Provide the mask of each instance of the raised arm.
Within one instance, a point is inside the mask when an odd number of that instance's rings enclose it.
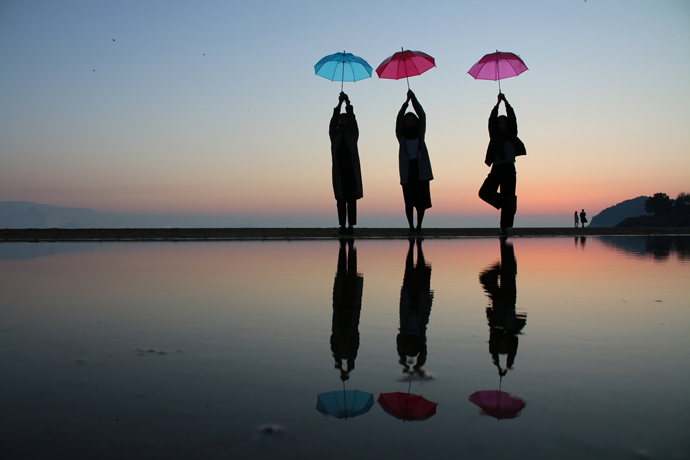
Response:
[[[342,105],[347,99],[347,103],[349,106],[349,101],[345,93],[341,92],[338,101],[338,105],[334,108],[332,117],[329,124],[329,135],[332,140],[338,131],[339,119],[341,111]]]
[[[400,110],[397,115],[396,120],[395,132],[398,139],[402,138],[403,134],[404,126],[404,116],[408,107],[409,103],[409,97],[402,106]]]
[[[352,106],[348,97],[345,93],[340,93],[344,95],[344,99],[346,104],[346,112],[348,119],[348,123],[349,129],[353,135],[356,141],[358,139],[359,133],[358,127],[356,119],[354,112],[354,107]]]
[[[505,100],[505,105],[508,121],[508,128],[509,134],[516,137],[518,132],[516,116],[514,110],[510,104]]]

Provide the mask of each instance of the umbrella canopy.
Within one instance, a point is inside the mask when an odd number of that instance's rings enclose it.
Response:
[[[439,403],[434,403],[418,395],[408,393],[396,392],[390,393],[383,393],[378,397],[378,402],[385,411],[396,418],[406,421],[422,421],[427,419],[436,414],[436,408]]]
[[[497,390],[489,390],[485,391],[478,391],[472,394],[469,398],[470,401],[481,408],[483,413],[498,419],[509,419],[516,418],[525,406],[525,402],[521,398],[514,397],[507,393]]]
[[[374,399],[373,394],[355,390],[343,390],[330,392],[319,394],[316,409],[323,414],[333,416],[339,419],[346,419],[361,415],[369,411],[374,404]]]
[[[371,66],[363,59],[350,53],[339,52],[324,57],[314,66],[316,75],[320,76],[329,80],[334,81],[341,80],[341,90],[344,81],[353,82],[371,77],[373,71]]]
[[[429,55],[420,51],[402,50],[384,60],[376,69],[379,78],[398,80],[404,78],[409,79],[409,77],[420,75],[435,66],[435,59]],[[408,82],[408,90],[409,88],[409,80]]]
[[[518,55],[508,52],[501,52],[497,50],[495,53],[487,54],[478,61],[468,72],[475,79],[499,81],[499,92],[500,90],[500,80],[503,79],[517,76],[529,69]]]

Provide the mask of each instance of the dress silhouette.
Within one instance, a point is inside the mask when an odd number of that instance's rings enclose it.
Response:
[[[500,211],[500,234],[507,235],[507,229],[513,227],[514,217],[517,209],[515,160],[517,156],[526,155],[526,150],[523,143],[517,136],[518,131],[516,117],[513,109],[503,94],[499,93],[497,103],[491,112],[488,123],[490,140],[485,158],[485,164],[492,168],[479,191],[479,197],[484,201]],[[498,110],[502,100],[508,116],[498,116]]]
[[[426,263],[423,252],[421,239],[411,239],[408,250],[400,299],[400,326],[396,341],[399,362],[403,367],[404,374],[424,376],[423,366],[427,359],[427,344],[426,331],[430,316],[434,293],[430,288],[431,272],[431,265]],[[417,262],[414,261],[414,250],[416,244],[417,250]]]
[[[575,228],[579,227],[579,220],[578,213],[576,210],[574,213],[574,226]]]
[[[430,181],[433,180],[433,175],[429,155],[425,141],[426,125],[426,115],[421,105],[412,91],[408,89],[407,98],[396,117],[396,137],[399,143],[399,168],[400,182],[402,186],[405,205],[405,212],[409,227],[410,234],[415,233],[422,234],[422,226],[425,210],[432,207],[430,193]],[[415,113],[405,113],[411,101]],[[414,209],[417,209],[417,224],[415,229],[414,222]]]
[[[516,284],[517,264],[512,244],[507,242],[505,238],[501,238],[500,245],[501,261],[481,272],[479,278],[480,282],[492,305],[486,308],[487,319],[490,330],[489,349],[493,362],[496,366],[501,377],[505,375],[508,369],[512,368],[517,354],[518,344],[518,336],[526,324],[526,314],[516,312],[517,289]],[[500,361],[500,355],[506,355],[506,367],[502,369]]]
[[[357,145],[359,132],[354,110],[347,95],[341,92],[338,105],[334,108],[332,117],[329,126],[329,133],[331,144],[332,170],[332,182],[337,208],[340,230],[341,234],[354,232],[353,226],[357,224],[357,200],[363,197],[363,192],[359,154]],[[342,103],[346,103],[346,112],[341,114]]]
[[[359,345],[359,333],[358,329],[362,302],[363,282],[363,275],[357,272],[357,255],[353,240],[346,241],[341,238],[338,256],[337,269],[334,282],[333,293],[333,303],[332,334],[330,339],[331,349],[335,362],[335,368],[340,370],[340,377],[342,381],[349,379],[350,372],[354,369]]]

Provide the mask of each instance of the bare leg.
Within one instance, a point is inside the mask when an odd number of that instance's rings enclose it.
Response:
[[[425,209],[423,209],[417,208],[417,232],[419,233],[421,232],[422,224],[425,212]]]
[[[414,230],[413,217],[414,207],[410,206],[405,206],[405,211],[410,230]]]

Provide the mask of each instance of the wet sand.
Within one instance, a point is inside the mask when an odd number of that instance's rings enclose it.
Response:
[[[0,229],[0,242],[115,241],[194,241],[217,240],[291,240],[334,239],[342,237],[353,237],[359,239],[397,239],[410,237],[406,228],[356,228],[354,235],[338,235],[338,228],[133,228],[131,229]],[[551,228],[515,228],[510,230],[510,237],[560,237],[589,236],[644,236],[667,235],[690,235],[690,227],[621,228],[616,227],[578,228],[567,227]],[[499,237],[497,228],[429,228],[424,230],[424,238],[446,238]]]

